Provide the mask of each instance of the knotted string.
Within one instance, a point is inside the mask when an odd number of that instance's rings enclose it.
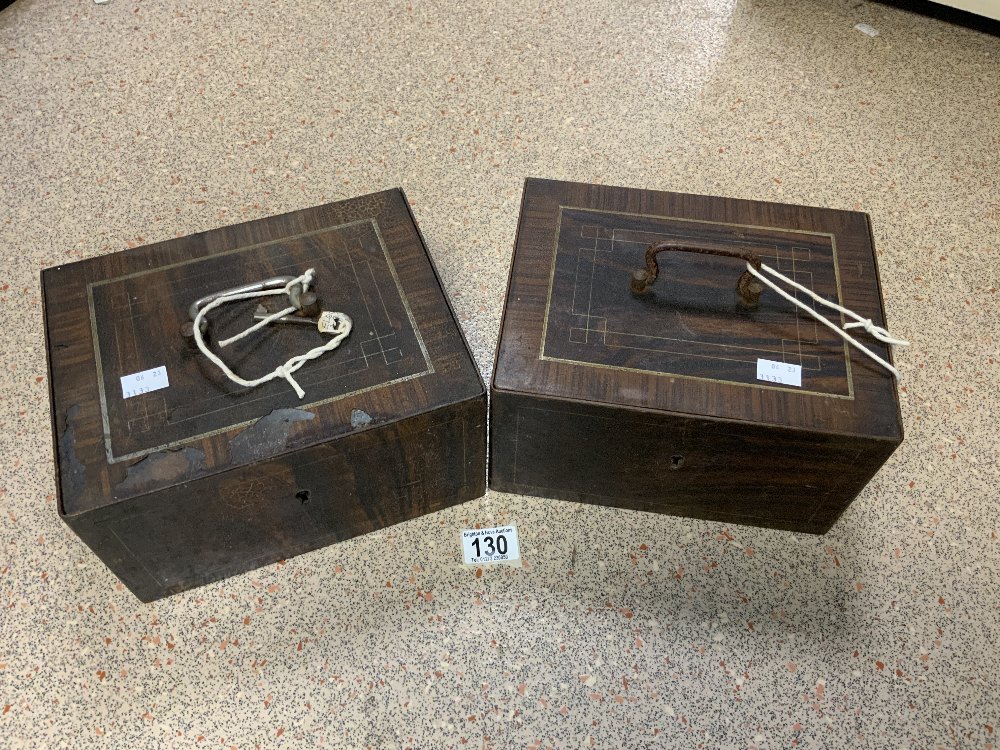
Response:
[[[845,329],[862,328],[878,340],[890,345],[909,345],[908,341],[892,337],[885,328],[875,325],[871,319],[867,319],[840,305],[829,301],[766,264],[762,263],[760,272],[752,264],[748,263],[747,270],[761,282],[835,332],[853,346],[857,348],[890,372],[895,378],[899,379],[899,372],[894,366],[847,333]],[[852,318],[854,322],[845,323],[842,329],[810,307],[782,289],[764,275],[761,271],[764,271],[807,295],[817,302]]]
[[[220,296],[199,310],[193,324],[195,341],[200,351],[221,370],[232,382],[245,387],[254,387],[279,377],[286,379],[301,400],[306,394],[292,375],[308,361],[315,359],[338,347],[351,331],[353,321],[344,313],[333,313],[341,319],[343,330],[339,330],[322,346],[314,348],[303,354],[294,356],[267,374],[254,380],[244,379],[231,370],[224,362],[207,347],[201,331],[201,324],[207,313],[227,303],[244,300],[284,294],[291,298],[292,288],[301,284],[301,292],[306,293],[314,277],[314,269],[310,268],[303,274],[291,280],[282,288]],[[243,338],[286,315],[292,314],[297,310],[293,305],[256,322],[243,332],[218,343],[221,348]]]

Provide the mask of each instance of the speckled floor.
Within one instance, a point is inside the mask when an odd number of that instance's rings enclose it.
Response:
[[[865,2],[530,2],[383,3],[21,0],[0,14],[0,328],[0,746],[18,748],[320,747],[437,748],[644,747],[767,748],[811,747],[994,748],[1000,728],[1000,558],[998,249],[1000,240],[1000,38]],[[499,494],[150,605],[139,604],[56,516],[37,271],[45,266],[398,185],[405,187],[485,375],[490,373],[522,183],[526,175],[860,209],[872,215],[891,330],[915,343],[896,355],[903,379],[904,445],[828,535],[818,538]],[[476,571],[460,564],[459,528],[516,521],[525,568]],[[860,21],[881,32],[872,38],[852,28]]]

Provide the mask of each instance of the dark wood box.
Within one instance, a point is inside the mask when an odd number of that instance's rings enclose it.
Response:
[[[66,522],[140,599],[148,601],[475,498],[485,493],[486,391],[402,192],[393,190],[159,243],[42,271],[42,280],[60,513]],[[232,384],[179,334],[190,304],[204,295],[276,275],[297,276],[311,266],[317,271],[314,286],[326,309],[344,312],[355,321],[352,332],[339,348],[305,365],[295,376],[307,394],[301,401],[283,378],[249,390]],[[244,377],[256,377],[325,340],[315,327],[277,323],[218,353]],[[250,325],[255,302],[232,303],[210,313],[210,336],[217,341]],[[120,377],[164,365],[170,382],[167,388],[124,399]]]
[[[668,242],[757,252],[763,261],[826,297],[884,326],[884,314],[868,216],[861,213],[731,199],[531,179],[526,183],[491,391],[490,486],[498,490],[745,524],[816,533],[826,532],[903,439],[896,386],[893,376],[767,288],[755,310],[740,305],[735,284],[746,262],[723,257],[678,253],[660,254],[660,278],[646,294],[632,294],[629,283],[652,242]],[[801,386],[777,385],[756,379],[758,358],[801,366]],[[886,346],[861,333],[859,338],[882,358],[891,358]],[[819,307],[832,322],[842,323],[838,315]]]

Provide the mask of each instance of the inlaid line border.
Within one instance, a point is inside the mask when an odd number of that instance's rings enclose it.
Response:
[[[836,239],[834,233],[776,227],[699,219],[676,216],[667,216],[597,209],[579,206],[568,206],[560,205],[556,223],[549,280],[538,359],[542,361],[549,361],[607,370],[631,372],[656,376],[725,384],[763,390],[772,390],[846,400],[855,400],[853,377],[848,343],[844,340],[843,348],[848,388],[848,395],[835,394],[792,388],[673,373],[667,373],[651,370],[596,363],[549,356],[544,353],[554,286],[554,277],[558,253],[563,211],[570,210],[598,214],[705,224],[747,229],[773,231],[789,234],[808,235],[830,238],[833,265],[838,301],[843,300],[837,250]],[[842,324],[845,318],[840,314]]]
[[[305,409],[319,406],[432,374],[435,370],[425,343],[418,327],[408,300],[402,288],[398,274],[392,261],[376,218],[367,218],[259,243],[252,244],[176,263],[88,283],[87,296],[96,366],[103,435],[107,460],[110,464],[143,457],[156,452],[178,447],[231,430],[252,425],[258,418],[243,421],[154,447],[117,456],[113,454],[103,369],[93,292],[94,288],[217,258],[319,235],[342,230],[367,223],[371,224],[409,320],[426,366],[425,370],[375,385],[295,407]]]

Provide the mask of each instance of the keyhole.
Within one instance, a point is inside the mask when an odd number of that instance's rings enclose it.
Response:
[[[298,500],[304,505],[309,503],[310,499],[310,490],[300,490],[295,495]]]
[[[670,470],[677,470],[683,467],[684,461],[684,457],[681,455],[672,455],[671,458]]]

